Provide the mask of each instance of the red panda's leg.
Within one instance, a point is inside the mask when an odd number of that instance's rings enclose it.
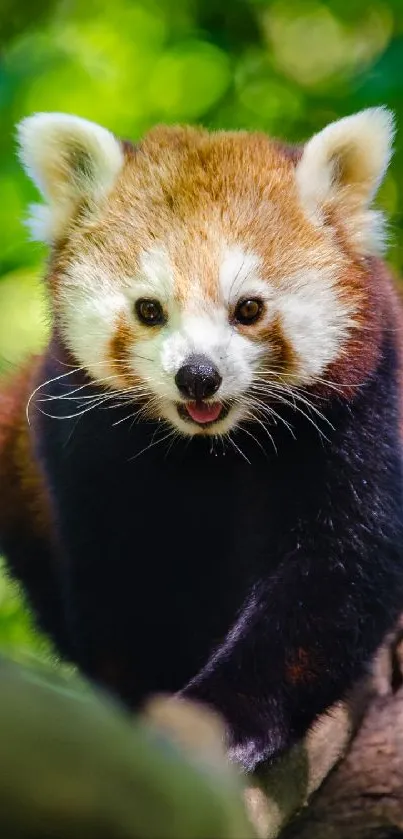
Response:
[[[274,581],[263,582],[255,588],[234,627],[203,669],[181,694],[211,704],[227,720],[230,755],[248,770],[283,751],[303,736],[319,714],[343,696],[364,671],[377,647],[397,616],[402,602],[402,543],[383,541],[372,533],[358,555],[356,548],[349,540],[331,539],[331,533],[319,534],[317,521],[314,535],[303,548],[299,545],[283,562]]]

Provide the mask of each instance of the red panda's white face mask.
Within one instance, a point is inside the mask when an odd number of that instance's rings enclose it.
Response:
[[[382,218],[369,207],[389,159],[392,131],[390,114],[379,108],[336,122],[311,139],[300,152],[292,152],[260,135],[212,133],[194,129],[154,129],[137,149],[120,143],[109,131],[79,118],[46,113],[26,119],[19,128],[22,161],[47,200],[48,206],[34,209],[30,226],[35,236],[52,244],[49,280],[53,309],[61,334],[73,356],[97,382],[137,404],[151,417],[161,417],[184,434],[224,434],[245,420],[267,423],[275,414],[275,401],[306,399],[303,394],[318,383],[338,381],[337,373],[362,329],[367,299],[365,281],[367,259],[382,247]]]

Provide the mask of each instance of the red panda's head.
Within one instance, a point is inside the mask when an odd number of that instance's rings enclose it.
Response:
[[[117,140],[108,130],[76,117],[58,114],[37,114],[19,125],[20,157],[48,204],[33,209],[31,232],[51,245],[49,283],[53,312],[60,332],[74,358],[100,383],[143,402],[150,416],[162,417],[185,434],[224,434],[245,419],[259,419],[269,402],[325,382],[357,385],[368,350],[366,334],[371,316],[371,259],[383,246],[383,217],[370,206],[388,163],[393,132],[391,115],[382,108],[365,111],[330,125],[299,149],[290,149],[259,134],[212,132],[194,128],[156,127],[135,147]]]

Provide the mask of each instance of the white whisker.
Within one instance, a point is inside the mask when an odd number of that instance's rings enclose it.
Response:
[[[235,449],[248,464],[251,465],[251,463],[249,459],[235,442],[231,436],[231,432],[229,432],[227,438],[232,445]]]
[[[171,429],[168,433],[158,440],[154,441],[152,439],[151,443],[142,449],[137,453],[133,457],[129,458],[129,462],[134,460],[142,454],[154,447],[158,445],[177,433],[175,429]]]
[[[263,446],[257,438],[247,429],[242,425],[240,425],[239,428],[242,432],[248,435],[256,444],[261,450],[267,458],[267,453]],[[273,439],[271,438],[276,452],[277,454],[277,450],[274,443]],[[249,415],[253,418],[252,419],[256,420],[256,418],[251,414]]]

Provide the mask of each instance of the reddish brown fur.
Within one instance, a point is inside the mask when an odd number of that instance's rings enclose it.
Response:
[[[311,682],[315,680],[320,672],[320,666],[318,669],[318,661],[316,656],[312,652],[300,647],[296,649],[294,657],[287,662],[285,674],[287,681],[294,685],[305,682]]]
[[[331,377],[335,382],[355,388],[375,362],[381,314],[377,303],[378,290],[371,287],[371,266],[353,251],[347,239],[342,214],[334,207],[327,210],[329,224],[322,229],[315,228],[306,217],[299,200],[295,182],[295,165],[302,152],[270,140],[264,135],[239,132],[210,134],[203,129],[156,127],[136,149],[125,146],[126,164],[99,218],[83,221],[81,210],[67,238],[58,244],[51,264],[50,279],[57,305],[59,277],[77,254],[93,253],[112,276],[133,276],[139,268],[140,253],[162,242],[167,250],[175,279],[174,297],[181,304],[190,296],[195,278],[202,282],[203,294],[215,303],[218,299],[217,268],[223,241],[229,245],[239,243],[262,259],[262,275],[276,288],[286,277],[306,268],[338,269],[340,294],[358,306],[357,329],[353,331],[348,352],[333,365]],[[293,372],[295,356],[277,320],[275,327],[276,343],[283,359],[287,358],[287,373]],[[126,355],[131,335],[130,328],[119,324],[117,338],[120,354]],[[248,327],[248,337],[265,340],[265,333],[258,321],[256,326]],[[353,367],[347,362],[351,351],[360,356],[360,363]],[[360,327],[363,322],[366,326],[365,334]]]
[[[49,532],[50,521],[46,488],[33,454],[30,430],[26,416],[26,407],[29,396],[35,384],[39,359],[34,359],[17,376],[7,383],[2,382],[0,394],[0,484],[5,490],[1,497],[0,512],[0,529],[4,532],[17,532],[26,529],[28,524],[33,533],[40,538]]]
[[[295,352],[290,341],[284,333],[282,326],[280,317],[276,316],[269,324],[258,322],[252,330],[250,326],[238,326],[238,330],[251,340],[264,343],[271,347],[267,366],[271,371],[280,373],[294,370],[296,365],[296,357]]]
[[[129,388],[139,383],[139,380],[130,367],[130,348],[132,347],[136,337],[136,333],[133,324],[128,323],[127,319],[123,313],[117,320],[114,332],[109,349],[109,356],[112,361],[111,367],[119,378],[119,384]]]
[[[275,286],[286,276],[311,265],[326,268],[338,264],[341,270],[340,289],[349,301],[355,300],[359,307],[357,325],[342,356],[328,368],[324,377],[330,384],[330,390],[321,382],[317,388],[326,394],[337,384],[348,397],[363,382],[378,361],[381,333],[391,316],[402,348],[402,313],[388,272],[381,260],[365,259],[355,253],[347,238],[342,215],[334,208],[328,208],[328,226],[317,230],[307,219],[299,203],[293,171],[301,153],[300,147],[291,148],[269,140],[266,136],[241,132],[208,134],[204,129],[156,127],[137,148],[125,145],[126,165],[98,219],[86,218],[82,206],[63,240],[59,241],[52,254],[48,276],[52,304],[57,313],[61,275],[78,254],[96,253],[110,274],[133,275],[138,265],[140,252],[163,240],[168,251],[175,275],[175,296],[180,301],[187,299],[194,277],[202,277],[205,295],[213,301],[217,299],[216,267],[222,238],[229,244],[239,241],[262,259],[263,273]],[[8,488],[0,508],[0,519],[15,528],[28,518],[38,531],[46,529],[48,521],[46,491],[32,455],[30,435],[25,416],[25,404],[34,385],[37,365],[35,360],[29,368],[3,390],[0,397],[0,482]],[[121,319],[117,324],[110,350],[117,371],[128,386],[134,383],[134,378],[123,370],[133,338],[134,327]],[[294,354],[278,319],[266,334],[259,324],[248,328],[248,337],[273,341],[281,365],[288,371],[294,367]]]
[[[206,293],[216,300],[217,286],[213,263],[222,235],[228,243],[239,241],[262,257],[267,274],[274,283],[295,270],[295,253],[299,252],[301,265],[315,254],[315,263],[328,266],[339,252],[327,237],[313,227],[306,218],[298,200],[294,177],[294,162],[279,147],[265,136],[242,133],[212,133],[194,128],[155,128],[136,150],[127,155],[125,166],[99,220],[75,227],[69,239],[58,246],[58,259],[64,266],[71,258],[95,245],[100,249],[106,267],[132,273],[140,251],[152,247],[157,240],[165,243],[174,267],[178,299],[186,298],[194,276],[202,276]]]

